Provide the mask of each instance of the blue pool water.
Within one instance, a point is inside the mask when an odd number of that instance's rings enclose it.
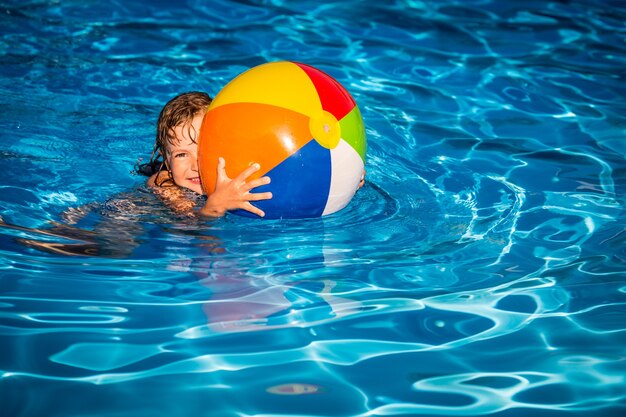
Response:
[[[0,415],[4,417],[230,416],[618,416],[626,412],[626,4],[622,1],[521,1],[471,0],[369,2],[205,1],[14,1],[0,1],[0,214]],[[363,113],[368,137],[367,183],[345,210],[322,219],[264,221],[232,216],[209,222],[172,215],[132,171],[137,158],[149,158],[159,109],[168,99],[183,91],[203,90],[214,94],[238,73],[263,62],[287,59],[307,63],[331,74],[351,92]]]

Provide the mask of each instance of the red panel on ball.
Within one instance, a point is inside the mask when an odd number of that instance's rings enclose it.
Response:
[[[335,79],[323,72],[315,68],[305,64],[299,63],[295,63],[307,74],[315,86],[321,102],[323,110],[333,114],[337,120],[340,120],[352,110],[356,105],[354,100],[341,84],[338,83]]]

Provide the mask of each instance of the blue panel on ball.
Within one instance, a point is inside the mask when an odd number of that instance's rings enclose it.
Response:
[[[329,150],[319,145],[316,140],[312,140],[265,175],[271,177],[271,184],[253,189],[253,193],[270,191],[274,194],[271,200],[251,202],[265,212],[267,219],[286,218],[296,218],[319,217],[323,213],[328,197],[331,180],[331,158]],[[244,210],[237,210],[232,213],[249,217],[258,217]]]

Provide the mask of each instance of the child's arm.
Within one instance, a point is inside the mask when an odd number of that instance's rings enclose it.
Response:
[[[162,199],[166,206],[176,213],[179,214],[193,214],[193,210],[196,205],[196,203],[187,197],[181,187],[175,186],[169,187],[155,187],[154,192]]]
[[[247,178],[260,169],[259,164],[254,164],[245,170],[234,179],[230,179],[227,175],[225,169],[225,160],[219,157],[217,168],[217,176],[215,190],[208,198],[206,203],[199,211],[200,214],[208,217],[221,217],[229,210],[242,209],[264,218],[265,212],[254,206],[249,202],[272,199],[272,192],[254,193],[249,192],[255,188],[270,183],[270,177],[263,177],[247,182]]]

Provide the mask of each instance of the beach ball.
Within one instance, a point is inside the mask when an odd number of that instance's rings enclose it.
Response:
[[[248,180],[266,175],[271,178],[271,184],[255,188],[252,192],[272,191],[273,199],[251,203],[264,211],[267,219],[319,217],[339,211],[350,202],[357,189],[363,173],[366,153],[366,138],[362,117],[354,100],[344,87],[329,75],[309,65],[287,61],[281,61],[259,65],[242,73],[232,80],[216,95],[203,120],[198,142],[201,180],[207,194],[214,192],[217,174],[216,169],[218,157],[225,158],[227,177],[234,178],[255,162],[262,168]],[[235,214],[257,216],[238,209]]]

